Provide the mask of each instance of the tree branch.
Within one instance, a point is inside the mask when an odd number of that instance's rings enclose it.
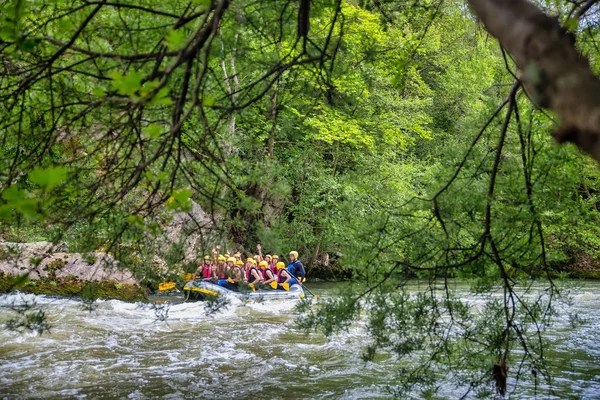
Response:
[[[592,73],[587,59],[576,50],[574,36],[561,27],[557,19],[549,17],[527,0],[468,0],[477,15],[485,25],[488,31],[500,41],[501,45],[511,53],[519,69],[520,77],[528,94],[539,106],[548,108],[557,113],[562,119],[562,126],[555,132],[555,137],[558,142],[573,142],[582,150],[588,153],[600,163],[600,80]]]

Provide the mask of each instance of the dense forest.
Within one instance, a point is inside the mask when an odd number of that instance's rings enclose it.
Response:
[[[352,318],[366,294],[379,306],[370,324],[374,344],[367,349],[366,359],[385,347],[404,355],[419,349],[418,341],[432,342],[430,321],[442,314],[467,319],[458,302],[424,297],[413,303],[401,296],[386,300],[378,293],[397,289],[410,277],[442,281],[455,277],[474,279],[477,291],[502,286],[506,299],[489,311],[505,321],[488,330],[495,377],[501,392],[509,341],[525,347],[534,365],[543,346],[520,330],[519,318],[545,321],[548,304],[522,302],[513,290],[521,278],[600,277],[600,232],[598,209],[600,173],[594,160],[580,151],[595,152],[573,129],[558,131],[559,121],[570,119],[542,89],[554,76],[543,64],[532,62],[524,69],[519,55],[494,32],[479,2],[423,0],[409,1],[345,0],[255,1],[203,0],[145,1],[3,0],[0,10],[0,238],[6,242],[51,242],[71,252],[87,254],[106,252],[153,288],[166,276],[154,277],[158,257],[168,276],[193,271],[214,245],[252,253],[257,243],[276,253],[298,250],[311,278],[350,279],[366,283],[366,289],[318,310],[308,310],[301,324],[333,331]],[[538,1],[534,8],[558,17],[562,31],[597,75],[600,67],[598,8],[594,1]],[[401,306],[437,310],[401,322],[384,320]],[[395,323],[415,325],[415,337],[399,345],[390,336]],[[444,360],[441,348],[436,362],[465,362],[454,358]],[[468,362],[490,364],[480,353]],[[170,227],[179,219],[185,221],[175,233]],[[552,135],[577,144],[557,144]],[[497,310],[520,309],[509,316]],[[462,342],[472,340],[468,331],[461,336]]]
[[[494,164],[502,118],[500,107],[511,90],[515,68],[511,59],[460,2],[419,1],[414,4],[322,1],[312,5],[306,34],[298,36],[298,4],[285,1],[269,4],[224,2],[213,16],[210,1],[144,7],[126,3],[83,2],[79,4],[14,1],[3,6],[2,89],[2,235],[5,240],[67,242],[69,250],[87,252],[108,248],[125,265],[143,264],[157,249],[151,244],[176,211],[189,211],[196,202],[211,220],[191,220],[184,233],[201,233],[200,247],[220,242],[252,251],[256,243],[280,253],[296,247],[317,275],[358,265],[406,260],[423,265],[419,257],[444,253],[447,260],[465,259],[464,251],[478,241],[486,217],[487,197],[493,202],[492,230],[503,238],[502,250],[516,269],[534,270],[544,264],[560,270],[579,263],[592,264],[597,255],[597,169],[573,148],[553,145],[554,116],[534,106],[524,91],[517,91],[498,166]],[[580,31],[578,45],[597,70],[593,14],[580,27],[569,19],[570,28]],[[491,172],[499,189],[488,197]],[[565,5],[551,3],[549,12],[568,11]],[[472,262],[452,273],[471,273]]]

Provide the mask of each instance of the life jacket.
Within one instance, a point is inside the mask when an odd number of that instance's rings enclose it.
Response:
[[[230,277],[233,279],[237,279],[239,275],[239,277],[239,281],[240,280],[244,277],[245,274],[243,270],[238,266],[234,265],[233,267],[229,268],[228,273],[228,277]],[[236,274],[234,271],[236,270],[236,268],[240,275]],[[238,282],[237,282],[233,284],[238,286]]]
[[[272,279],[267,276],[267,271],[268,271],[272,273],[272,276],[274,276],[273,272],[268,268],[265,268],[264,272],[263,270],[262,272],[263,280],[266,281],[270,279]]]
[[[258,271],[255,267],[252,267],[247,271],[246,275],[246,279],[248,283],[254,283],[258,280],[252,275],[252,270]],[[251,278],[253,279],[251,282]]]
[[[226,270],[227,272],[227,267],[226,265],[222,266],[217,265],[216,269],[217,273],[219,279],[227,279],[227,275]]]
[[[211,278],[212,276],[212,267],[209,265],[204,264],[202,268],[202,278]]]
[[[303,278],[306,274],[303,265],[300,260],[296,259],[287,266],[287,270],[290,274],[290,278],[295,278],[294,277],[299,279]]]
[[[277,273],[277,282],[280,283],[281,283],[286,280],[284,279],[282,279],[281,275],[282,271],[284,271],[285,270],[287,274],[288,271],[283,268],[281,269],[279,269]],[[289,275],[291,279],[291,274],[290,276],[288,272],[288,277]]]

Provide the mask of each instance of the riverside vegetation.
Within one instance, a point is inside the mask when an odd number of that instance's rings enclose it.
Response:
[[[0,238],[12,242],[50,241],[78,254],[108,253],[143,284],[155,289],[160,281],[195,271],[205,253],[217,243],[236,250],[250,249],[255,242],[276,253],[297,248],[310,276],[361,282],[341,297],[315,305],[303,301],[299,326],[331,333],[344,328],[370,303],[365,361],[384,351],[402,357],[423,356],[423,363],[399,374],[407,385],[433,387],[443,365],[469,365],[474,373],[455,377],[469,391],[506,393],[508,369],[533,371],[538,380],[548,379],[541,332],[551,324],[555,277],[600,277],[600,227],[597,207],[600,177],[596,162],[571,145],[556,145],[551,133],[595,156],[591,129],[566,112],[556,97],[567,99],[553,74],[544,52],[520,51],[520,44],[487,33],[466,3],[495,35],[493,18],[511,10],[534,15],[522,24],[531,27],[530,36],[562,40],[560,49],[576,49],[589,64],[591,88],[600,67],[598,41],[598,8],[594,1],[536,1],[534,8],[523,2],[456,1],[284,0],[257,2],[214,0],[136,2],[4,0],[0,17],[0,193]],[[469,305],[453,296],[446,283],[449,278],[472,279],[473,289],[489,300],[482,315],[474,315]],[[407,295],[401,288],[412,276],[430,280],[431,288],[418,296]],[[544,279],[549,291],[532,299],[528,282],[533,278]],[[24,280],[13,278],[4,290],[27,287]],[[593,109],[594,98],[581,95],[582,110]],[[534,13],[539,9],[558,17],[559,23]],[[570,125],[557,130],[559,119]]]

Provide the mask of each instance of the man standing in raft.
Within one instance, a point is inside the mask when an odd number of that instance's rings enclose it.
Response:
[[[288,272],[291,274],[292,278],[289,283],[291,285],[295,283],[301,284],[305,279],[306,272],[302,263],[298,258],[298,251],[292,251],[289,253],[290,263],[287,267]]]

